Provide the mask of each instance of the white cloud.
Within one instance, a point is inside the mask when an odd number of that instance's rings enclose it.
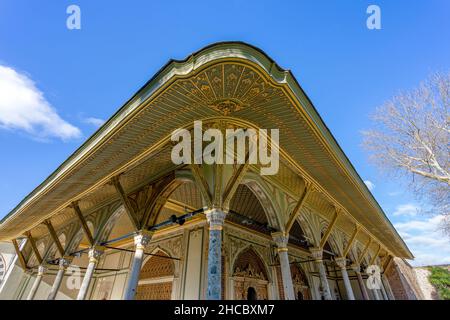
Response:
[[[396,196],[401,194],[401,192],[399,191],[395,191],[393,192],[389,192],[388,195],[391,196]]]
[[[420,209],[420,207],[416,205],[409,203],[406,204],[398,205],[395,210],[393,214],[395,216],[416,216]]]
[[[416,266],[443,264],[450,263],[450,240],[448,236],[444,235],[440,229],[440,224],[444,218],[443,214],[420,220],[411,220],[407,222],[401,222],[393,224],[403,238],[415,257],[415,260],[410,263]]]
[[[438,215],[425,220],[411,220],[407,222],[400,222],[395,224],[395,227],[400,231],[411,231],[430,232],[438,229],[439,228],[439,224],[442,222],[445,217],[442,215]]]
[[[86,123],[92,125],[96,127],[98,127],[102,126],[105,122],[105,120],[93,117],[89,117],[82,120]]]
[[[375,186],[375,184],[369,180],[364,180],[364,182],[370,191],[374,190]]]
[[[62,119],[55,110],[45,98],[43,93],[35,86],[35,84],[27,75],[19,73],[12,68],[0,65],[0,128],[16,130],[22,130],[39,140],[45,140],[49,138],[54,137],[66,140],[81,137],[81,131],[76,127]]]

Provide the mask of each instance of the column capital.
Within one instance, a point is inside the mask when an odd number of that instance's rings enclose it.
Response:
[[[209,229],[212,230],[222,230],[222,229],[226,215],[226,213],[225,212],[221,210],[216,208],[213,208],[206,211],[206,217],[209,224]]]
[[[278,247],[278,251],[287,251],[287,247],[289,238],[289,234],[286,233],[281,231],[277,231],[279,232],[272,232],[271,235],[274,241],[277,245]]]
[[[65,256],[61,258],[60,258],[58,262],[59,264],[59,268],[61,269],[65,269],[70,266],[71,263],[73,259],[73,257],[69,256]]]
[[[345,269],[347,265],[347,262],[345,257],[336,257],[334,260],[337,266],[342,269]]]
[[[136,246],[137,247],[143,249],[148,245],[152,237],[154,232],[147,230],[141,230],[134,238],[134,242]]]
[[[321,261],[323,256],[323,249],[316,247],[311,247],[313,248],[309,248],[309,249],[311,253],[312,258],[317,261]]]
[[[39,266],[38,267],[38,275],[42,275],[46,272],[47,268],[45,266],[41,265]]]
[[[97,245],[91,248],[88,253],[89,261],[90,262],[94,262],[94,263],[98,262],[98,258],[104,253],[106,247]]]
[[[356,263],[352,263],[351,266],[350,266],[353,271],[357,273],[360,273],[361,268],[360,264]]]

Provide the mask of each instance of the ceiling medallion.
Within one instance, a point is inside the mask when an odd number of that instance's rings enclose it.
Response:
[[[215,101],[211,104],[209,104],[209,107],[215,110],[220,112],[225,116],[231,115],[230,114],[241,110],[245,107],[247,106],[238,100],[234,99],[222,99],[220,100]]]

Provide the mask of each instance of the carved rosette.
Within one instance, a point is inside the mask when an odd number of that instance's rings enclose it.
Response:
[[[220,99],[209,104],[209,107],[221,113],[225,116],[227,116],[238,111],[242,110],[245,106],[244,104],[239,101],[235,99]]]

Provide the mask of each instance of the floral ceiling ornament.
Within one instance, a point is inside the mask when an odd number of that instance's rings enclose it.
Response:
[[[227,116],[235,112],[237,112],[248,106],[236,99],[221,99],[214,102],[210,104],[209,103],[209,107],[215,110],[220,112],[225,116]]]

